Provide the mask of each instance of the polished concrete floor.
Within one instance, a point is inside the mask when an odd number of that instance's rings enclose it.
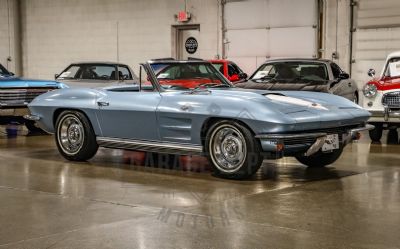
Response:
[[[162,167],[136,166],[142,163],[142,155],[123,151],[102,149],[94,159],[87,163],[76,163],[65,161],[57,152],[52,136],[21,136],[9,139],[0,135],[0,248],[25,248],[29,249],[62,248],[246,248],[400,248],[400,145],[372,144],[366,139],[347,147],[341,159],[333,165],[323,169],[306,169],[294,160],[265,161],[262,168],[253,179],[245,181],[232,181],[215,178],[206,170],[198,170],[204,165],[202,159],[194,158],[183,165],[182,160],[179,168],[166,169]]]

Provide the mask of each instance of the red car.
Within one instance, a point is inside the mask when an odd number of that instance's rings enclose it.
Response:
[[[171,59],[168,64],[164,62],[156,63],[152,63],[152,68],[156,75],[157,79],[161,85],[176,88],[185,88],[190,89],[199,88],[203,86],[213,86],[224,85],[221,81],[222,78],[218,72],[210,65],[205,64],[200,66],[192,65],[188,64],[183,61],[179,61]],[[204,78],[199,76],[204,75]],[[161,59],[157,59],[157,61]]]
[[[215,68],[221,72],[227,79],[234,83],[242,82],[246,80],[248,76],[247,75],[247,74],[242,71],[234,62],[227,60],[219,59],[221,60],[209,60]]]

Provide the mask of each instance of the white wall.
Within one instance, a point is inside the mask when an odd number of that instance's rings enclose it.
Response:
[[[22,64],[24,76],[50,79],[70,63],[77,61],[100,60],[118,61],[129,64],[137,70],[137,64],[151,58],[172,56],[172,25],[177,25],[174,15],[184,8],[184,0],[21,0],[21,18],[18,17],[17,6],[18,0],[0,0],[0,63],[6,65],[6,59],[10,54],[13,60],[9,65],[10,70],[19,72],[18,65]],[[336,61],[345,71],[350,71],[350,0],[324,0],[324,21],[323,58],[332,59],[331,54],[337,50],[339,57]],[[187,0],[188,11],[192,13],[192,19],[188,24],[200,24],[199,52],[201,58],[212,58],[221,54],[222,46],[221,14],[218,5],[221,0]],[[379,6],[389,6],[398,4],[398,0],[381,0]],[[360,4],[377,4],[376,0],[359,0]],[[18,36],[18,22],[20,18],[22,23],[21,40]],[[19,46],[22,42],[22,63],[18,62]],[[392,28],[390,34],[393,38],[397,36],[399,28]],[[243,37],[245,45],[251,44],[248,37]],[[238,12],[236,21],[241,22],[242,16]],[[353,59],[359,60],[359,54],[353,53]],[[355,43],[359,43],[358,39],[360,35],[355,37]],[[10,11],[10,25],[8,25],[8,15]],[[278,47],[271,52],[280,51]],[[117,42],[117,24],[119,33]],[[390,7],[383,14],[391,11]],[[292,41],[294,48],[297,41]],[[373,9],[372,14],[379,13]],[[117,52],[118,42],[119,48],[119,57]],[[353,74],[361,70],[355,69]],[[392,41],[397,44],[398,39]],[[353,45],[356,49],[359,44]],[[280,14],[279,10],[274,11]]]
[[[0,0],[0,63],[10,71],[14,72],[19,75],[20,71],[20,54],[20,41],[18,27],[18,15],[17,13],[18,9],[17,0]],[[11,57],[11,61],[7,61],[7,57]]]
[[[83,1],[75,0],[22,0],[23,67],[25,76],[40,78],[52,78],[71,62],[82,61],[118,61],[128,64],[136,70],[138,64],[152,58],[170,57],[172,49],[172,25],[179,25],[173,16],[184,9],[184,0],[87,0]],[[219,43],[221,33],[216,25],[219,21],[218,0],[187,0],[187,10],[192,13],[192,18],[189,24],[200,24],[199,53],[202,58],[214,58],[221,50]],[[119,53],[116,51],[119,46]]]

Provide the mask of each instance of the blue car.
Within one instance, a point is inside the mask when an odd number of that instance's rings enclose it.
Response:
[[[67,160],[80,161],[88,160],[95,155],[99,147],[126,149],[171,154],[198,154],[207,156],[217,176],[232,179],[242,179],[250,177],[260,168],[264,158],[275,159],[290,156],[310,167],[321,167],[334,163],[340,156],[345,145],[359,138],[359,132],[374,128],[366,123],[371,114],[345,98],[329,94],[312,92],[251,90],[236,88],[218,71],[209,62],[201,61],[156,60],[141,65],[138,84],[95,89],[65,89],[44,94],[36,98],[29,104],[30,114],[27,118],[38,122],[41,128],[51,133],[55,133],[55,140],[59,151]],[[155,74],[152,68],[153,63],[163,67],[162,73]]]
[[[38,131],[39,129],[32,120],[28,120],[23,118],[24,115],[28,114],[28,110],[27,105],[36,97],[49,91],[65,87],[65,85],[53,81],[35,80],[25,79],[16,77],[4,67],[0,63],[0,124],[7,124],[11,122],[16,122],[25,124],[29,131]]]

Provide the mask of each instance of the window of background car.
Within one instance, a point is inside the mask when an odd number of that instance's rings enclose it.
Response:
[[[389,60],[387,66],[386,64],[385,76],[390,77],[399,77],[400,75],[400,58],[393,58]]]
[[[127,68],[129,67],[123,66],[118,66],[118,70],[120,75],[120,79],[123,78],[121,79],[127,80],[131,80],[133,79],[129,69]]]
[[[342,71],[340,67],[335,63],[331,63],[331,67],[333,76],[335,79],[339,78],[339,76]]]
[[[274,81],[295,83],[299,83],[312,81],[317,82],[319,81],[323,82],[328,80],[328,75],[326,66],[323,63],[295,61],[291,62],[281,61],[265,64],[260,67],[253,77],[250,79],[256,82],[258,81],[262,82],[267,81]]]
[[[256,80],[267,76],[272,77],[276,76],[275,75],[275,67],[271,64],[263,64],[258,70],[252,79]]]
[[[223,74],[224,74],[223,67],[223,63],[212,63],[212,64],[215,69]]]
[[[80,72],[81,72],[80,68],[82,68],[79,66],[74,65],[70,66],[60,74],[57,78],[58,79],[79,79],[80,77]]]
[[[228,75],[231,76],[235,75],[239,75],[241,73],[236,69],[238,68],[235,68],[232,64],[228,64]]]
[[[101,65],[88,65],[83,68],[83,71],[81,77],[83,79],[87,79],[106,80],[116,80],[117,78],[116,72],[115,70],[115,66]]]
[[[179,87],[183,89],[187,89],[194,88],[200,85],[205,86],[225,84],[228,86],[232,86],[227,81],[211,64],[207,63],[155,63],[150,66],[157,71],[155,73],[160,84],[167,87],[172,86],[176,88]]]
[[[233,73],[238,75],[244,72],[236,65],[237,64],[231,62],[229,65],[232,67],[235,73]],[[231,74],[230,76],[232,76]],[[229,70],[228,71],[229,73]]]

